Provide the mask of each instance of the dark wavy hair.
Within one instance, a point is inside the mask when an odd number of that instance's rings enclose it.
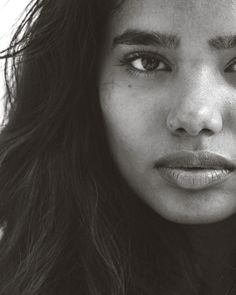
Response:
[[[124,295],[197,294],[196,277],[189,253],[189,247],[178,226],[162,219],[139,199],[128,186],[119,173],[113,161],[106,138],[106,134],[98,97],[98,74],[101,51],[110,17],[121,6],[123,1],[101,0],[36,0],[30,3],[8,49],[1,53],[1,58],[5,58],[6,97],[4,125],[0,138],[0,223],[4,232],[0,245],[0,295],[7,295]]]

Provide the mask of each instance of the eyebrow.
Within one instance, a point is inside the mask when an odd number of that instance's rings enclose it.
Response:
[[[113,48],[119,45],[131,45],[158,46],[169,49],[175,49],[179,46],[180,40],[180,39],[177,35],[171,34],[166,34],[158,32],[148,31],[131,30],[129,29],[120,35],[116,36],[113,41],[112,48]]]
[[[122,34],[115,37],[112,44],[112,49],[119,45],[135,45],[154,46],[158,46],[169,49],[178,49],[180,42],[180,37],[177,36],[179,35],[173,34],[161,33],[157,31],[153,32],[154,31],[148,31],[136,30],[128,29]],[[224,36],[219,36],[212,38],[208,41],[209,46],[215,49],[220,50],[226,50],[236,48],[236,35],[228,35]]]
[[[215,49],[219,50],[223,50],[232,49],[236,47],[236,35],[229,35],[225,36],[219,36],[215,38],[213,38],[208,41],[209,45]]]

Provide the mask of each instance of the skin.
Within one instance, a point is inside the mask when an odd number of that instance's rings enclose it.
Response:
[[[230,73],[223,72],[227,65],[236,55],[236,49],[220,50],[212,49],[208,44],[209,39],[219,35],[228,35],[236,32],[236,1],[213,1],[163,1],[151,0],[139,1],[131,0],[126,2],[121,10],[112,18],[102,61],[100,80],[100,99],[102,111],[106,122],[108,137],[113,155],[123,176],[138,195],[163,217],[176,222],[185,223],[209,223],[223,220],[236,212],[235,184],[236,178],[235,174],[227,181],[221,185],[203,190],[191,191],[172,186],[162,178],[154,167],[155,162],[161,157],[167,154],[185,150],[192,151],[198,151],[203,150],[221,154],[236,163],[236,65],[234,72]],[[171,50],[156,46],[130,45],[118,45],[113,48],[112,43],[115,37],[130,28],[163,32],[179,35],[181,39],[179,48]],[[170,65],[171,71],[166,70],[149,72],[148,76],[143,73],[130,73],[128,65],[123,65],[120,61],[124,55],[143,50],[161,54]]]
[[[107,129],[107,136],[114,158],[121,173],[130,186],[143,201],[164,218],[184,225],[196,251],[196,255],[202,264],[205,259],[199,257],[208,257],[210,262],[205,264],[205,275],[211,282],[221,271],[224,263],[230,261],[230,255],[236,243],[232,234],[235,230],[236,196],[236,172],[224,183],[200,190],[185,190],[170,184],[161,177],[154,165],[160,157],[179,151],[207,151],[219,154],[236,163],[236,66],[232,60],[236,57],[236,48],[220,49],[212,48],[209,44],[209,40],[218,36],[232,35],[236,34],[236,0],[130,0],[125,2],[121,10],[112,17],[103,52],[100,76],[100,102]],[[114,39],[129,29],[166,33],[180,36],[179,48],[169,49],[156,45],[113,44]],[[143,51],[161,55],[164,58],[154,71],[140,71],[143,62],[138,58],[128,64],[120,61],[130,54]],[[218,261],[219,254],[222,258],[223,263],[217,266],[212,261]],[[209,269],[214,270],[209,276]],[[229,64],[231,71],[227,71]]]

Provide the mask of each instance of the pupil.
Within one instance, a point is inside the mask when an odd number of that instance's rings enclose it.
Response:
[[[143,58],[142,61],[143,68],[146,70],[154,70],[157,66],[157,62],[155,58]]]

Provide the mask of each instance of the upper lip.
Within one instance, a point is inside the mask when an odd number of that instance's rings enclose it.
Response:
[[[181,151],[176,153],[165,155],[167,156],[162,157],[155,163],[155,167],[158,168],[162,167],[173,168],[187,168],[218,169],[223,169],[234,170],[236,166],[233,162],[226,158],[220,155],[210,152],[202,151],[198,152],[186,151]]]

